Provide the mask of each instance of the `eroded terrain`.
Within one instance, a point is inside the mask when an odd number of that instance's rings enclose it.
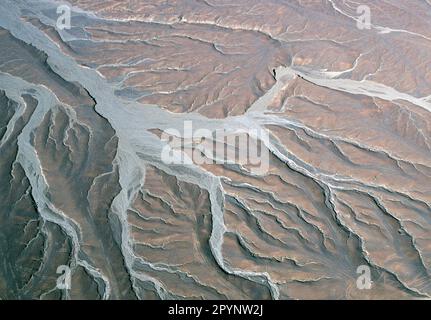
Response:
[[[75,0],[65,1],[1,0],[0,7],[0,299],[402,299],[431,298],[431,4],[427,1],[360,1],[371,9],[371,25],[366,29],[357,28],[357,2],[346,0],[205,0],[161,1]],[[261,149],[269,154],[266,171],[257,173],[250,166],[227,161],[198,164],[168,164],[162,155],[167,143],[161,133],[174,128],[194,151],[183,124],[191,120],[194,129],[223,130],[232,135],[252,135],[253,130],[263,130],[268,136]],[[71,290],[57,289],[58,266],[71,267]],[[71,28],[59,29],[57,7],[65,4],[72,8]],[[372,288],[361,290],[357,285],[359,265],[371,269]]]

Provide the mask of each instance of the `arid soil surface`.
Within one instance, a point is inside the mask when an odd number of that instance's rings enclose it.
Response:
[[[415,299],[431,298],[431,2],[427,0],[356,1],[348,0],[69,0],[0,0],[0,299]],[[201,150],[185,128],[186,123],[213,133],[224,130],[229,136],[253,140],[267,156],[264,170],[257,171],[247,162],[240,163],[227,151],[227,162],[205,153],[206,163],[166,163],[163,154],[170,142],[163,138],[167,132],[186,146],[185,155]],[[59,266],[71,268],[70,289],[58,288]],[[370,9],[370,25],[359,27],[359,4]],[[70,27],[59,28],[60,8],[71,8]],[[370,287],[360,287],[361,266],[370,271]],[[265,133],[268,139],[252,136],[258,130]],[[222,149],[236,148],[222,140]],[[212,145],[218,140],[212,136],[205,140]]]

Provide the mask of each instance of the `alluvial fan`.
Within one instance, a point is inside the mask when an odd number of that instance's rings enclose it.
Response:
[[[357,1],[343,0],[183,0],[179,1],[145,0],[0,0],[0,299],[431,299],[431,3],[427,0]]]

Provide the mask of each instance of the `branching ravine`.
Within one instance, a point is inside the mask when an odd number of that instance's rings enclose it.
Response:
[[[47,62],[54,72],[69,82],[76,82],[83,86],[96,103],[95,109],[99,115],[107,120],[114,130],[118,143],[112,169],[118,172],[119,191],[115,196],[110,207],[113,214],[108,217],[111,225],[120,225],[120,233],[116,238],[132,283],[134,294],[139,298],[145,298],[140,289],[140,282],[151,283],[160,298],[167,299],[181,296],[170,291],[164,283],[142,271],[146,269],[180,275],[192,281],[200,287],[206,287],[205,283],[193,275],[167,264],[153,263],[134,253],[135,242],[131,233],[132,224],[128,220],[128,211],[133,210],[133,203],[139,195],[145,191],[146,169],[152,166],[182,181],[195,185],[208,192],[212,217],[212,228],[209,242],[212,255],[220,268],[226,273],[266,286],[274,299],[280,299],[280,284],[267,272],[258,272],[232,267],[226,263],[223,253],[224,234],[231,231],[239,237],[241,245],[252,255],[257,255],[240,234],[226,228],[224,217],[226,199],[233,198],[252,216],[259,222],[254,211],[238,198],[229,194],[223,187],[224,175],[216,175],[196,165],[180,166],[168,166],[161,160],[161,151],[164,146],[156,136],[148,132],[149,129],[181,128],[184,120],[194,119],[199,126],[213,130],[222,127],[235,133],[239,130],[246,132],[257,129],[269,131],[266,126],[272,125],[292,129],[302,129],[311,137],[332,142],[339,152],[347,158],[338,146],[339,141],[352,146],[383,155],[394,161],[402,172],[402,164],[421,165],[428,169],[430,164],[404,159],[382,148],[375,148],[351,139],[321,133],[291,119],[285,119],[267,114],[267,106],[288,82],[299,76],[315,85],[342,92],[390,101],[404,100],[431,112],[431,104],[424,99],[400,92],[385,85],[370,81],[357,81],[346,79],[334,79],[331,72],[319,72],[296,67],[278,67],[277,72],[278,76],[273,87],[256,101],[244,115],[220,120],[214,119],[210,120],[196,113],[175,115],[157,107],[124,101],[115,95],[115,88],[96,71],[80,65],[72,58],[66,55],[40,30],[19,18],[26,1],[0,3],[0,26],[10,31],[14,37],[32,45],[49,56]],[[16,121],[25,111],[21,95],[28,92],[38,99],[37,110],[19,135],[17,161],[23,168],[32,188],[32,193],[43,221],[49,221],[61,227],[73,243],[73,267],[81,266],[93,277],[103,298],[108,299],[111,295],[110,279],[81,255],[81,232],[79,224],[55,206],[48,196],[50,188],[44,173],[37,151],[31,142],[31,136],[40,125],[48,112],[56,113],[56,105],[62,104],[52,91],[43,86],[34,85],[8,74],[0,73],[0,88],[21,104],[8,124],[0,146],[9,138]],[[389,186],[374,184],[351,176],[333,175],[321,172],[295,154],[274,136],[264,145],[275,158],[285,164],[287,168],[315,182],[324,194],[326,208],[332,213],[335,223],[341,227],[343,233],[353,235],[361,245],[360,255],[374,267],[392,274],[404,288],[411,292],[430,297],[429,287],[421,289],[410,286],[397,272],[377,264],[366,250],[366,240],[352,230],[339,215],[336,192],[350,190],[366,194],[376,201],[382,212],[397,221],[410,238],[413,248],[427,275],[429,271],[420,250],[415,244],[415,237],[407,232],[400,219],[390,212],[379,198],[376,192],[386,192],[425,206],[430,210],[430,203],[407,191],[394,190]],[[67,106],[69,122],[62,144],[73,152],[67,142],[68,135],[77,118]],[[282,246],[287,244],[261,227],[262,231]],[[319,232],[325,245],[325,233],[316,225],[303,219]],[[268,191],[275,204],[268,202],[274,208],[281,202],[274,194]],[[281,41],[261,30],[254,30],[274,40]],[[47,25],[54,22],[42,18],[42,12],[36,12]],[[358,56],[353,67],[344,72],[354,70],[361,56]],[[193,22],[182,19],[180,23],[211,23],[207,22]],[[94,179],[88,194],[102,174]],[[249,175],[241,166],[238,172]],[[350,277],[346,271],[341,270],[345,277]],[[319,277],[308,281],[320,281]],[[322,264],[329,260],[321,259]],[[214,290],[218,294],[222,295],[221,291]],[[294,264],[300,264],[292,258]]]

